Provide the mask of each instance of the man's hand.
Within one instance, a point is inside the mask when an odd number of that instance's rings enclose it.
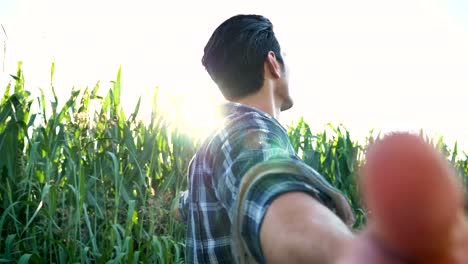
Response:
[[[371,213],[368,227],[349,246],[338,264],[365,264],[369,263],[392,264],[418,263],[431,264],[468,264],[468,222],[464,214],[463,203],[463,191],[454,171],[446,160],[434,149],[420,138],[407,134],[393,134],[382,139],[369,149],[360,177],[360,183],[365,201]]]
[[[178,203],[175,203],[175,204],[172,209],[172,213],[175,219],[179,221],[182,221],[182,218],[178,207]]]
[[[417,260],[407,256],[402,255],[398,252],[390,250],[383,242],[376,239],[374,234],[368,229],[367,229],[356,237],[351,243],[349,243],[345,253],[336,264],[372,264],[376,263],[381,264],[407,264],[411,263],[432,264],[464,264],[468,263],[468,222],[465,218],[464,221],[458,225],[452,237],[453,241],[453,245],[446,256],[436,257],[428,259],[423,259]]]
[[[177,220],[181,222],[185,221],[184,220],[181,212],[179,207],[181,202],[184,204],[183,207],[184,209],[187,202],[187,191],[183,191],[185,192],[178,193],[174,199],[172,203],[172,207],[171,209],[173,217]]]

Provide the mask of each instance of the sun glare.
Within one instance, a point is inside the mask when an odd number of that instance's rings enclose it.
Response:
[[[191,100],[186,102],[182,108],[181,106],[180,113],[181,117],[178,121],[178,124],[184,133],[186,133],[193,137],[197,139],[201,139],[207,136],[217,125],[220,120],[216,106],[214,103],[208,100],[204,101],[193,101]]]
[[[163,113],[164,117],[175,127],[181,132],[196,140],[201,140],[214,130],[221,120],[221,118],[217,109],[221,101],[214,96],[209,96],[205,94],[198,94],[192,93],[188,94],[174,93],[169,94],[165,93],[160,96],[158,104]]]

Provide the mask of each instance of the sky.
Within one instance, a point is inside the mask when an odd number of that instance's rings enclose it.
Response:
[[[344,124],[356,138],[363,139],[370,129],[388,131],[425,129],[431,135],[443,135],[447,142],[459,141],[462,148],[468,151],[468,123],[464,121],[467,110],[465,92],[468,86],[468,0],[403,0],[383,1],[377,0],[293,1],[213,1],[209,0],[189,1],[137,1],[83,0],[79,1],[37,0],[0,0],[0,21],[7,31],[8,39],[0,31],[0,40],[7,45],[6,53],[1,49],[0,58],[5,58],[5,67],[1,70],[0,93],[9,73],[14,73],[17,61],[22,60],[28,88],[34,93],[41,87],[46,90],[49,86],[50,68],[52,61],[56,61],[55,86],[61,96],[67,96],[73,86],[80,87],[93,86],[100,79],[103,89],[110,87],[109,82],[115,78],[118,67],[122,67],[123,96],[126,107],[131,110],[141,94],[143,116],[149,112],[152,101],[148,95],[156,87],[171,96],[189,98],[181,111],[188,130],[198,126],[206,126],[214,104],[222,102],[222,97],[201,64],[203,49],[214,29],[228,17],[241,13],[262,14],[271,20],[291,71],[290,87],[296,106],[282,114],[280,121],[286,125],[302,116],[314,130],[321,130],[326,123]]]

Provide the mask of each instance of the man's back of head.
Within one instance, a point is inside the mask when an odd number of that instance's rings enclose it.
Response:
[[[202,62],[212,79],[216,83],[227,100],[235,100],[257,92],[263,84],[264,80],[264,63],[270,51],[274,52],[279,63],[284,64],[279,43],[273,31],[273,24],[266,18],[259,15],[236,15],[223,22],[214,32],[205,47]]]

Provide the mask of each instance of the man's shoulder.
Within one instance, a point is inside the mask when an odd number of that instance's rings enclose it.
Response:
[[[234,151],[251,146],[251,148],[267,148],[270,146],[281,146],[288,148],[290,143],[287,131],[277,120],[265,113],[255,108],[235,103],[230,103],[223,106],[222,111],[223,120],[218,126],[202,143],[197,153],[202,157],[213,156],[218,156],[224,152],[229,152],[234,149]],[[257,143],[264,143],[264,145],[260,145]]]

